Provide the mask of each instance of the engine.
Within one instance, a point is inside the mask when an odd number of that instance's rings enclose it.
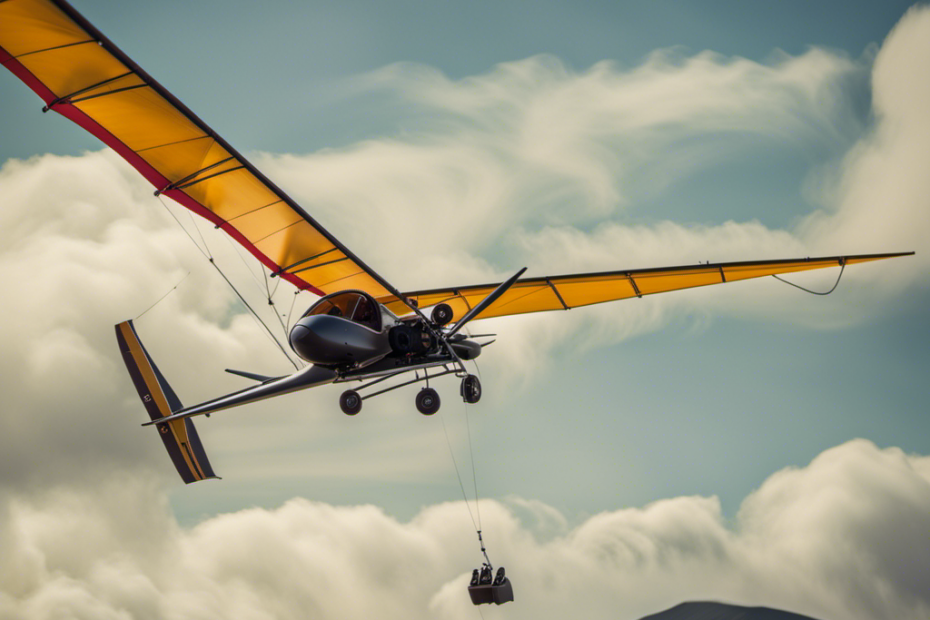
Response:
[[[413,355],[426,353],[436,346],[435,338],[420,320],[415,322],[403,322],[391,328],[388,333],[388,339],[393,352],[402,355]]]

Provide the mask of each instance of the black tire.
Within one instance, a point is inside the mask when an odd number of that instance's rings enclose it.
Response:
[[[480,400],[482,393],[482,389],[480,381],[478,377],[474,375],[468,375],[461,381],[460,392],[465,403],[475,404]]]
[[[434,307],[431,314],[431,318],[434,323],[439,326],[445,325],[451,321],[454,315],[452,307],[445,303],[440,303]]]
[[[359,393],[354,390],[347,390],[341,394],[339,401],[340,407],[345,414],[352,416],[356,415],[362,409],[362,399]]]
[[[425,415],[432,415],[438,411],[440,407],[440,399],[438,393],[433,388],[424,388],[417,394],[415,402],[419,412]]]

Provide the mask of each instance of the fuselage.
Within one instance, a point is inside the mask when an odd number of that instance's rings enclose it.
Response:
[[[363,368],[384,360],[392,366],[407,365],[451,355],[433,334],[436,327],[427,326],[420,316],[399,318],[368,294],[361,291],[343,291],[323,297],[307,310],[290,331],[289,343],[294,352],[302,359],[317,365],[344,369]],[[450,345],[461,359],[472,359],[480,354],[481,346],[458,335]]]

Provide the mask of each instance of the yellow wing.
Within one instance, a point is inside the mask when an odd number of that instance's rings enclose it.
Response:
[[[55,0],[0,0],[0,62],[26,83],[47,103],[44,109],[58,112],[94,134],[133,165],[158,190],[226,231],[272,271],[300,288],[322,294],[348,289],[360,289],[380,298],[396,300],[396,290],[354,255],[187,108],[132,61],[66,2]]]
[[[779,274],[839,266],[913,254],[899,253],[722,263],[530,278],[519,280],[496,302],[476,318],[487,318],[552,310],[564,310],[598,303]],[[495,289],[500,283],[409,292],[403,294],[423,308],[441,303],[450,304],[454,313],[453,321],[459,320],[467,311]],[[379,300],[397,314],[406,313],[406,306],[386,297]]]

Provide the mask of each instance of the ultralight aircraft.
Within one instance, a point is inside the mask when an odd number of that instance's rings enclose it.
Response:
[[[116,336],[133,382],[176,467],[186,484],[215,476],[190,418],[300,390],[333,383],[364,382],[340,394],[339,405],[348,416],[358,414],[364,400],[397,388],[451,374],[460,379],[460,396],[469,404],[479,401],[482,388],[478,377],[469,373],[464,362],[479,357],[491,336],[470,336],[462,329],[474,319],[574,308],[593,304],[765,276],[847,265],[904,255],[913,252],[719,263],[522,278],[525,267],[503,282],[401,292],[358,257],[63,0],[0,0],[0,61],[44,100],[43,112],[56,111],[91,132],[138,170],[156,188],[155,194],[168,197],[217,226],[245,248],[276,277],[320,297],[289,330],[289,346],[308,365],[287,376],[272,377],[236,370],[229,371],[255,381],[253,386],[185,408],[142,346],[130,320],[116,325]],[[437,390],[427,386],[416,394],[415,405],[422,414],[431,415],[441,407]],[[415,378],[361,395],[363,390],[410,372]]]

